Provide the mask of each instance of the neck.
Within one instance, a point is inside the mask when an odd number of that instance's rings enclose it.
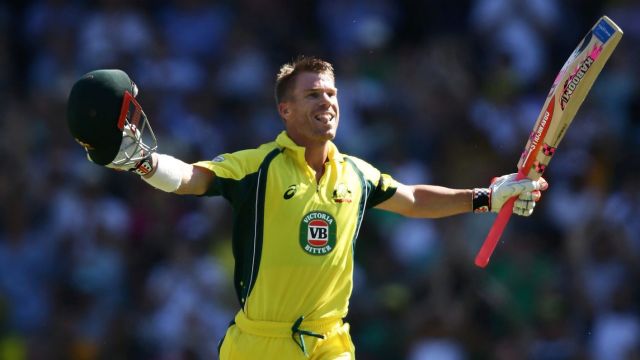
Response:
[[[322,145],[309,145],[305,146],[305,159],[308,164],[316,173],[320,178],[324,170],[324,164],[327,158],[329,146],[327,142]]]
[[[324,172],[324,164],[328,156],[329,150],[329,140],[321,141],[313,141],[299,136],[294,132],[287,130],[287,134],[296,145],[301,146],[305,148],[305,162],[315,171],[317,181],[321,178]]]

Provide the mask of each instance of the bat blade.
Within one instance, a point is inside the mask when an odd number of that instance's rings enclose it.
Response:
[[[519,179],[528,178],[534,180],[539,179],[545,171],[559,144],[599,74],[622,37],[623,31],[607,16],[602,16],[589,31],[571,54],[559,72],[554,81],[517,165]],[[505,203],[499,213],[475,259],[475,264],[482,268],[486,267],[510,218],[516,197]]]

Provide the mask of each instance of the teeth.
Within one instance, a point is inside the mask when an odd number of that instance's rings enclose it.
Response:
[[[324,120],[331,121],[334,119],[334,115],[332,114],[318,114],[320,115],[316,115],[315,118],[317,120],[322,121]]]

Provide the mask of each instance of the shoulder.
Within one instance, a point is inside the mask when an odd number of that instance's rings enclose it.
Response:
[[[379,195],[376,200],[372,202],[373,205],[385,200],[393,194],[399,185],[399,183],[388,174],[382,172],[366,161],[353,156],[345,155],[345,159],[353,164],[371,186],[376,188],[376,191],[379,191]]]
[[[343,154],[345,160],[352,163],[357,169],[359,171],[368,179],[377,179],[380,175],[380,171],[375,167],[368,162],[360,158],[350,155]]]
[[[214,172],[216,176],[234,178],[238,179],[252,173],[257,172],[260,166],[267,156],[278,148],[275,142],[269,142],[257,148],[241,150],[236,152],[219,154],[212,159],[198,162],[192,165],[206,168]]]
[[[249,168],[257,169],[265,158],[273,151],[279,148],[275,142],[268,142],[270,143],[263,144],[257,148],[241,150],[227,155],[231,158],[241,161]]]

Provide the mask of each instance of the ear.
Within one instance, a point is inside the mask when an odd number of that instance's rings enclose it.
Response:
[[[282,119],[286,121],[288,119],[290,112],[288,105],[288,103],[284,102],[282,102],[278,104],[278,111]]]

